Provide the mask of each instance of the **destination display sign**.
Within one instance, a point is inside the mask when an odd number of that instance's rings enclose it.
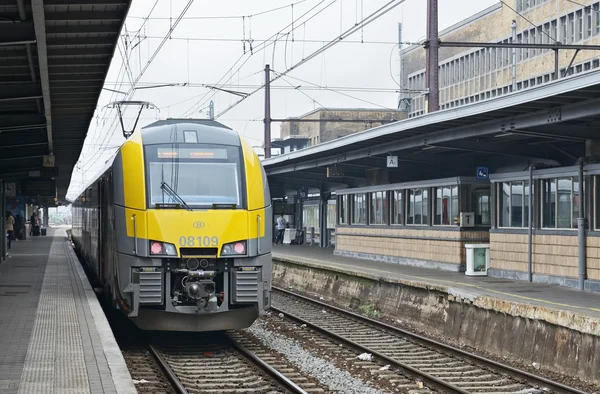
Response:
[[[159,159],[227,159],[227,149],[211,148],[157,148],[157,155]]]

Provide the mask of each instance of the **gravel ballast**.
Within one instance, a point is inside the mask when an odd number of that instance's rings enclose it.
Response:
[[[353,377],[346,371],[342,371],[330,362],[314,356],[309,352],[305,350],[295,341],[282,336],[280,334],[264,329],[262,322],[257,322],[248,329],[248,330],[266,346],[281,353],[292,363],[305,373],[309,374],[333,391],[346,394],[382,394],[384,393],[371,387],[362,381]]]

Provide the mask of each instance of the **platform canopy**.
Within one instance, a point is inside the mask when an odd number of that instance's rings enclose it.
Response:
[[[44,190],[54,183],[58,199],[64,202],[74,165],[78,159],[106,77],[110,63],[115,52],[118,39],[132,0],[0,0],[0,179],[9,181],[36,178],[36,183],[45,183]]]
[[[571,165],[586,154],[586,145],[600,139],[600,71],[596,71],[572,76],[528,89],[470,104],[400,121],[264,160],[263,162],[271,187],[275,194],[303,187],[327,191],[348,187],[364,186],[378,182],[377,170],[389,168],[390,182],[440,178],[459,175],[475,176],[477,167],[484,166],[490,171],[515,163],[544,163],[548,165]],[[397,159],[397,167],[388,167],[389,157]]]

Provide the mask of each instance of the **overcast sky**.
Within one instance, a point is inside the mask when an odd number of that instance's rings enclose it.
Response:
[[[80,162],[73,172],[71,186],[67,197],[71,199],[78,195],[84,183],[90,182],[124,140],[116,109],[103,108],[110,102],[123,99],[149,101],[160,110],[144,109],[136,129],[160,119],[171,117],[207,118],[209,101],[213,99],[217,115],[239,100],[239,96],[207,89],[201,85],[214,85],[234,91],[251,92],[264,83],[264,68],[267,63],[276,71],[283,72],[322,47],[386,4],[390,0],[252,0],[194,1],[153,60],[148,63],[167,33],[188,4],[188,0],[133,0],[124,30],[110,68],[105,88],[133,94],[127,95],[104,90],[89,129]],[[313,58],[274,83],[271,96],[271,118],[299,116],[318,107],[379,108],[396,108],[398,71],[398,22],[403,23],[403,42],[415,42],[425,38],[426,0],[406,0],[400,5],[318,56]],[[259,91],[221,116],[217,120],[239,131],[252,146],[259,147],[263,144],[264,91]],[[441,30],[494,4],[498,0],[439,0],[439,26]],[[132,129],[138,107],[125,109],[124,121],[127,129]],[[272,136],[279,137],[279,123],[272,123]],[[339,91],[335,88],[357,88],[376,91]],[[293,86],[312,87],[313,90],[294,91]],[[184,86],[155,87],[162,84],[188,84]],[[337,91],[313,89],[317,87],[327,87]],[[273,46],[273,40],[279,32],[278,40]],[[135,91],[131,86],[138,79]],[[153,86],[150,90],[138,88]]]

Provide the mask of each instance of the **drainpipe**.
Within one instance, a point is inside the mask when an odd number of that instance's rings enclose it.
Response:
[[[584,291],[586,275],[586,239],[585,228],[584,201],[584,185],[583,171],[585,158],[581,158],[579,161],[579,216],[577,220],[578,226],[578,256],[579,278],[579,290]]]
[[[528,202],[529,200],[528,209],[528,281],[532,282],[533,269],[532,266],[532,228],[533,220],[532,215],[533,211],[532,207],[533,203],[533,170],[536,165],[529,165],[529,191]]]

